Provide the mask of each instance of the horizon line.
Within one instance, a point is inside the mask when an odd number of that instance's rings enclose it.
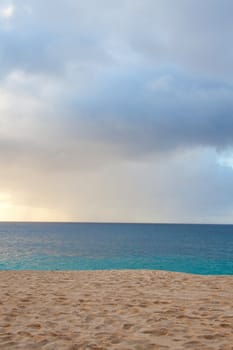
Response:
[[[141,222],[121,221],[123,222],[117,221],[37,221],[31,220],[33,221],[27,220],[0,220],[0,224],[12,224],[21,224],[19,223],[26,224],[33,224],[31,223],[40,224],[126,224],[130,225],[134,224],[145,225],[212,225],[214,226],[219,225],[224,225],[233,226],[233,223],[212,223],[192,222]]]

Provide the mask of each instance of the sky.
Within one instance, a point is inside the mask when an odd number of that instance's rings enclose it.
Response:
[[[0,0],[0,221],[65,221],[233,223],[233,50],[232,46],[233,24],[232,18],[233,4],[232,0],[85,0]]]

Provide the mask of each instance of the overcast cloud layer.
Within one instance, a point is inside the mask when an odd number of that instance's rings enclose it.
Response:
[[[117,0],[80,1],[74,0],[27,0],[0,1],[0,220],[37,220],[187,222],[233,222],[233,51],[232,46],[233,24],[232,20],[233,2],[229,0],[175,0]]]

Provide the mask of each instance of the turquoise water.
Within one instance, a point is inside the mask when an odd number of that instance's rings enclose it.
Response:
[[[191,225],[169,224],[99,224],[69,223],[0,223],[0,270],[76,270],[117,269],[154,269],[184,272],[199,274],[226,275],[233,275],[233,225]]]

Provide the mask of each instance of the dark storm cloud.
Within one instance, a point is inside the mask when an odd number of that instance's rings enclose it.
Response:
[[[233,90],[231,85],[227,84],[188,77],[182,74],[171,74],[149,71],[142,71],[135,69],[131,74],[119,72],[112,77],[106,79],[107,83],[97,83],[93,93],[89,93],[82,101],[81,114],[87,115],[94,125],[95,135],[108,143],[118,144],[121,149],[125,144],[125,150],[135,154],[168,151],[184,148],[204,146],[211,146],[219,150],[223,148],[232,146],[233,140]],[[80,108],[77,102],[76,109]]]
[[[75,95],[76,82],[68,82],[65,88],[69,91],[58,90],[59,99],[54,94],[50,101],[42,96],[39,87],[38,100],[46,105],[38,111],[37,106],[26,112],[26,119],[22,112],[29,105],[27,100],[22,103],[22,98],[15,102],[15,108],[5,112],[11,115],[12,122],[9,128],[14,130],[15,124],[13,120],[17,119],[22,131],[21,135],[17,136],[18,142],[24,143],[26,137],[28,145],[24,148],[26,155],[40,149],[41,157],[47,159],[51,158],[50,165],[54,163],[58,166],[74,167],[76,163],[84,165],[90,163],[114,161],[122,159],[140,159],[148,155],[179,151],[195,147],[212,147],[220,151],[232,146],[233,140],[233,91],[231,85],[210,80],[197,79],[177,72],[161,71],[146,70],[136,66],[129,71],[115,70],[94,79],[81,91]],[[35,82],[43,89],[44,79]],[[27,125],[31,125],[32,136],[28,135]],[[23,148],[15,146],[16,154]],[[19,84],[16,90],[26,86]],[[33,85],[33,80],[29,85]]]

